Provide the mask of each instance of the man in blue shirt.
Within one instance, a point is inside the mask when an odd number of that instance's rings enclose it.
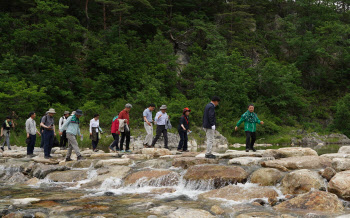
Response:
[[[154,111],[155,107],[155,105],[154,104],[150,104],[148,108],[145,109],[143,113],[144,125],[145,129],[147,133],[147,135],[143,143],[144,145],[144,147],[150,147],[152,143],[153,135],[153,124],[152,112]]]
[[[169,118],[169,117],[166,112],[167,108],[167,106],[166,105],[162,105],[159,112],[157,112],[155,119],[155,120],[157,127],[156,132],[156,136],[153,141],[151,147],[154,147],[161,134],[163,134],[164,140],[164,148],[169,149],[168,146],[168,140],[166,124],[168,122]]]

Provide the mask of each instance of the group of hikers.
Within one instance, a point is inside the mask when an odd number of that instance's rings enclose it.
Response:
[[[37,129],[35,112],[30,112],[25,124],[27,136],[27,156],[34,157],[34,149],[37,135],[41,136],[41,147],[44,152],[44,158],[48,159],[52,158],[50,154],[55,140],[56,132],[54,117],[56,113],[54,109],[50,108],[40,120],[40,131]],[[143,143],[144,148],[153,148],[162,134],[164,139],[164,148],[169,149],[168,144],[168,129],[172,128],[170,121],[170,117],[167,113],[167,106],[163,104],[153,119],[154,104],[150,104],[143,112],[143,117],[144,127],[147,133]],[[66,161],[71,161],[72,150],[74,150],[77,156],[77,160],[82,160],[85,158],[81,155],[76,136],[80,136],[82,141],[83,137],[80,131],[80,118],[83,114],[82,110],[78,109],[70,113],[69,111],[65,111],[63,116],[59,120],[59,129],[60,140],[59,144],[62,149],[67,149]],[[129,124],[130,120],[129,113],[133,105],[128,103],[122,111],[112,119],[111,132],[114,140],[109,146],[110,152],[130,152],[130,128]],[[219,104],[221,98],[214,96],[204,109],[203,122],[203,128],[206,134],[207,140],[206,158],[217,158],[212,152],[216,127],[216,120],[215,109]],[[243,121],[246,135],[246,153],[250,150],[255,151],[254,145],[256,138],[256,124],[264,124],[254,112],[254,105],[250,104],[247,111],[242,115],[235,128],[235,132]],[[177,150],[180,152],[188,152],[188,136],[191,132],[190,127],[190,116],[191,110],[186,106],[182,112],[177,128],[180,138]],[[95,114],[90,121],[89,129],[92,146],[93,151],[97,152],[98,143],[103,131],[99,124],[99,114]],[[1,149],[3,152],[6,143],[9,150],[11,150],[10,141],[10,129],[16,127],[11,117],[7,117],[1,127],[1,137],[5,137]],[[153,139],[153,125],[156,125],[156,135]],[[124,141],[126,141],[124,150]]]

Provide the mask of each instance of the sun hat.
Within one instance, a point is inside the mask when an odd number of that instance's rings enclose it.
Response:
[[[125,108],[132,108],[132,105],[129,103],[128,102],[125,106]]]
[[[78,109],[74,112],[76,112],[75,115],[81,115],[79,116],[83,115],[83,114],[82,110]]]
[[[160,108],[160,110],[166,110],[167,108],[167,106],[166,105],[162,105]]]
[[[191,112],[191,110],[187,107],[186,106],[183,110],[183,114],[184,114],[188,111]]]
[[[48,113],[52,113],[55,114],[56,113],[55,110],[56,109],[50,108],[48,112]]]
[[[71,113],[69,111],[65,111],[64,114],[65,115]]]

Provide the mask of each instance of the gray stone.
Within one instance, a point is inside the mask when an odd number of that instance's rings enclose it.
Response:
[[[52,165],[39,164],[41,163],[34,165],[31,175],[34,177],[41,179],[45,178],[49,173],[57,171],[64,171],[69,169],[66,166]]]
[[[232,164],[246,166],[256,165],[260,165],[261,162],[269,160],[274,160],[274,158],[272,157],[238,157],[240,158],[236,158],[229,160],[228,164]]]
[[[342,171],[350,170],[350,158],[334,158],[332,161],[332,165],[333,167],[337,172]]]

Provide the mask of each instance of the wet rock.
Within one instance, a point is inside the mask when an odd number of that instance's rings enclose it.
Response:
[[[133,160],[148,160],[152,158],[153,157],[152,155],[144,154],[126,154],[128,155],[123,155],[122,159],[123,158],[127,158]]]
[[[134,210],[148,210],[150,208],[156,206],[152,203],[154,202],[145,202],[141,203],[137,203],[127,209]]]
[[[350,146],[344,146],[340,147],[340,149],[338,151],[338,153],[343,154],[350,154]]]
[[[343,204],[342,203],[335,194],[330,193],[321,191],[311,191],[311,192],[304,194],[298,196],[292,199],[286,201],[274,207],[274,209],[279,210],[285,211],[286,210],[303,210],[316,211],[320,211],[332,214],[333,213],[340,212],[344,210]]]
[[[33,161],[37,163],[49,164],[54,165],[59,164],[59,160],[53,158],[49,159],[44,159],[46,158],[39,156],[35,156],[37,157],[32,158]]]
[[[95,165],[98,161],[99,160],[88,159],[87,160],[75,161],[64,162],[61,164],[67,166],[65,167],[76,168],[90,168],[90,167]]]
[[[9,184],[24,183],[28,180],[30,180],[24,175],[23,174],[23,173],[18,172],[14,174],[5,182]]]
[[[221,215],[225,213],[225,212],[220,206],[216,205],[215,205],[211,207],[210,211],[217,215]]]
[[[189,168],[183,178],[186,180],[195,181],[204,180],[209,181],[207,180],[213,181],[215,187],[221,187],[229,184],[242,183],[246,181],[249,175],[243,168],[234,166],[212,165],[197,165]]]
[[[228,164],[232,164],[246,166],[256,165],[260,165],[261,162],[269,160],[274,160],[274,158],[272,157],[241,157],[237,158],[234,158],[230,160],[229,160]]]
[[[275,214],[268,212],[249,212],[251,213],[247,213],[241,214],[235,217],[238,218],[261,218],[266,217],[266,218],[270,217],[273,218],[277,217],[276,214]]]
[[[227,151],[223,154],[221,154],[217,155],[219,159],[231,159],[241,157],[262,157],[264,153],[264,151],[260,150],[255,151],[257,152],[247,152],[239,150],[225,150]]]
[[[169,218],[213,218],[216,216],[214,216],[210,213],[207,211],[199,209],[198,209],[180,208],[176,210],[168,215]]]
[[[114,182],[117,179],[122,179],[126,177],[129,172],[130,174],[131,169],[130,167],[124,166],[112,166],[106,169],[104,168],[100,168],[97,172],[98,175],[97,176],[92,178],[89,182],[82,184],[81,185],[82,188],[95,188],[100,187],[103,182],[108,182],[107,179],[113,179]],[[118,184],[113,184],[116,185]]]
[[[87,204],[89,205],[84,205],[83,208],[84,210],[97,211],[107,211],[111,208],[109,206],[101,205],[93,205]]]
[[[137,165],[141,168],[150,168],[163,169],[167,169],[171,167],[172,165],[171,161],[169,161],[161,159],[154,159],[150,160],[143,162]]]
[[[81,210],[84,208],[80,206],[59,206],[52,208],[52,211],[50,213],[50,218],[53,215],[59,215],[66,212]]]
[[[181,167],[185,169],[189,168],[190,166],[204,164],[218,164],[219,162],[219,160],[217,159],[199,158],[193,157],[183,157],[179,158],[175,158],[172,163],[173,166],[176,167]]]
[[[301,169],[303,170],[298,170],[290,173],[286,175],[283,179],[281,183],[282,189],[284,194],[299,194],[306,193],[313,189],[318,190],[322,189],[326,190],[326,185],[321,176],[316,172],[311,171],[306,169]]]
[[[52,181],[57,182],[74,182],[83,180],[87,178],[87,174],[88,175],[86,170],[68,170],[70,171],[55,172],[48,174],[46,178],[47,178]]]
[[[268,149],[264,152],[263,156],[266,157],[273,157],[276,159],[291,157],[295,157],[312,156],[318,156],[317,152],[314,150],[310,148],[294,147],[284,147],[286,148],[274,149]]]
[[[166,155],[172,155],[171,151],[167,149],[161,148],[145,148],[143,149],[142,150],[142,154],[151,155],[154,157],[158,157]]]
[[[320,156],[323,157],[331,159],[331,160],[335,158],[350,158],[350,154],[333,153],[332,153],[330,154],[324,154]]]
[[[280,171],[276,169],[272,168],[262,168],[252,173],[250,180],[252,183],[256,183],[262,186],[273,186],[277,184],[282,178],[284,174]]]
[[[3,218],[23,218],[24,216],[24,214],[22,213],[12,213],[8,214],[2,217]]]
[[[176,158],[179,158],[183,156],[180,155],[163,155],[165,156],[160,156],[159,159],[172,160]]]
[[[11,202],[12,204],[17,205],[26,205],[38,202],[41,200],[38,198],[24,198],[22,199],[12,199]]]
[[[60,204],[54,201],[50,201],[44,200],[46,201],[41,201],[37,203],[34,203],[35,206],[38,207],[50,208],[56,206],[57,206]]]
[[[90,159],[91,158],[95,159],[104,158],[119,157],[119,154],[117,153],[94,153],[90,155]]]
[[[198,152],[182,152],[181,155],[183,157],[195,157],[199,154],[201,153]]]
[[[34,186],[39,184],[40,182],[41,181],[37,178],[35,177],[31,179],[30,179],[27,181],[25,183],[30,186]]]
[[[143,170],[145,171],[141,171],[130,174],[125,178],[124,183],[127,185],[135,184],[135,183],[140,186],[146,185],[155,186],[168,186],[177,185],[179,180],[179,174],[172,171],[166,170]]]
[[[3,152],[2,151],[2,155],[3,157],[18,158],[23,158],[27,156],[27,152],[23,150],[7,150]]]
[[[350,158],[334,158],[332,161],[332,165],[334,169],[338,172],[343,171],[350,170]]]
[[[253,199],[261,199],[266,198],[277,199],[278,195],[278,194],[273,188],[267,187],[260,187],[262,186],[254,187],[243,187],[240,185],[230,185],[219,189],[215,189],[211,191],[199,195],[199,198],[209,199],[220,199],[237,201],[242,202],[247,202]]]
[[[328,191],[337,195],[341,198],[345,199],[346,200],[350,200],[350,170],[347,170],[349,171],[338,172],[330,181],[328,185]]]
[[[275,160],[265,161],[260,164],[264,167],[276,168],[284,171],[300,169],[318,169],[322,168],[331,167],[332,165],[331,160],[327,158],[316,156],[306,156],[302,157],[292,157]]]
[[[173,212],[178,208],[176,207],[171,206],[163,205],[164,206],[154,207],[148,210],[148,212],[153,214],[158,215],[165,216]]]
[[[174,188],[155,188],[153,189],[152,189],[151,193],[154,194],[160,194],[169,193],[173,193],[177,190]]]
[[[322,171],[321,176],[327,180],[328,181],[330,181],[336,173],[336,172],[333,168],[329,167],[326,168]]]
[[[34,165],[31,175],[34,177],[41,179],[45,178],[49,173],[57,171],[64,171],[69,169],[65,166],[53,165],[39,164],[35,164],[37,165]]]
[[[132,162],[132,160],[127,158],[123,159],[115,159],[101,160],[96,163],[95,168],[108,167],[108,166],[119,165],[126,165],[126,166],[131,164]]]
[[[47,218],[47,215],[41,212],[36,212],[34,215],[35,218]]]

